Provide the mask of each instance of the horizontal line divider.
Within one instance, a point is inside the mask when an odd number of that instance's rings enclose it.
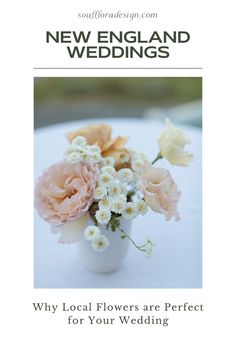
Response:
[[[175,69],[182,70],[199,70],[204,69],[201,67],[35,67],[32,69],[37,70],[94,70],[105,69],[105,70],[109,69],[116,70],[114,69],[129,70],[139,70],[143,69],[148,70],[165,70],[172,69],[177,70]]]

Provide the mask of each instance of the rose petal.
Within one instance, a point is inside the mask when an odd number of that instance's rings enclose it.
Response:
[[[60,231],[60,236],[58,242],[61,243],[66,243],[70,244],[79,242],[80,240],[83,236],[87,223],[89,219],[89,215],[90,214],[86,213],[78,220],[71,223],[65,224]]]

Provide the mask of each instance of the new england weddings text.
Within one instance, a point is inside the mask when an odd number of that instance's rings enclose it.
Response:
[[[190,33],[186,31],[154,31],[150,33],[144,33],[140,31],[115,31],[99,31],[95,32],[89,31],[46,31],[46,44],[66,44],[67,53],[71,59],[76,59],[85,58],[89,59],[94,58],[147,58],[168,58],[170,55],[170,45],[175,44],[185,44],[190,41]]]

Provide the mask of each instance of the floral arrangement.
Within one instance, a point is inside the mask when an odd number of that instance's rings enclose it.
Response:
[[[120,136],[112,138],[112,127],[105,124],[95,124],[87,126],[67,134],[67,138],[70,144],[66,150],[64,159],[54,164],[44,171],[37,181],[35,189],[35,206],[40,216],[52,225],[52,230],[60,232],[59,242],[66,243],[78,242],[83,237],[91,242],[91,246],[95,251],[102,252],[109,246],[109,241],[101,232],[99,226],[104,224],[108,230],[119,231],[121,238],[128,238],[136,248],[147,255],[151,255],[154,244],[149,238],[143,245],[137,245],[133,238],[121,226],[121,219],[129,220],[141,215],[145,215],[149,209],[164,215],[167,220],[174,218],[177,222],[180,218],[177,207],[180,196],[177,186],[168,170],[154,166],[160,159],[165,158],[173,165],[188,166],[193,157],[193,155],[184,150],[186,144],[190,142],[181,130],[177,128],[167,119],[165,128],[158,139],[159,151],[152,163],[144,154],[125,147],[128,139]]]

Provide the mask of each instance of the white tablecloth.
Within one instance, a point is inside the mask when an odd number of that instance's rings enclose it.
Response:
[[[162,161],[159,165],[170,170],[182,194],[179,206],[181,217],[180,222],[170,221],[166,222],[161,214],[150,212],[144,217],[140,216],[134,220],[132,234],[140,244],[148,236],[155,242],[155,248],[152,258],[148,259],[133,247],[131,247],[128,255],[120,269],[110,274],[99,274],[90,272],[81,265],[77,253],[77,246],[60,244],[57,241],[58,235],[52,234],[49,225],[38,217],[35,211],[35,269],[34,276],[36,288],[200,288],[202,283],[201,204],[201,130],[195,128],[183,127],[193,143],[188,147],[195,157],[189,168],[173,167],[166,161]],[[53,163],[60,160],[68,143],[65,137],[66,132],[95,121],[88,120],[57,125],[37,130],[35,134],[35,178],[40,175],[43,170]],[[129,136],[128,146],[145,153],[153,160],[158,149],[157,144],[157,137],[164,126],[158,123],[134,119],[111,119],[104,121],[113,125],[113,136],[120,135]]]

